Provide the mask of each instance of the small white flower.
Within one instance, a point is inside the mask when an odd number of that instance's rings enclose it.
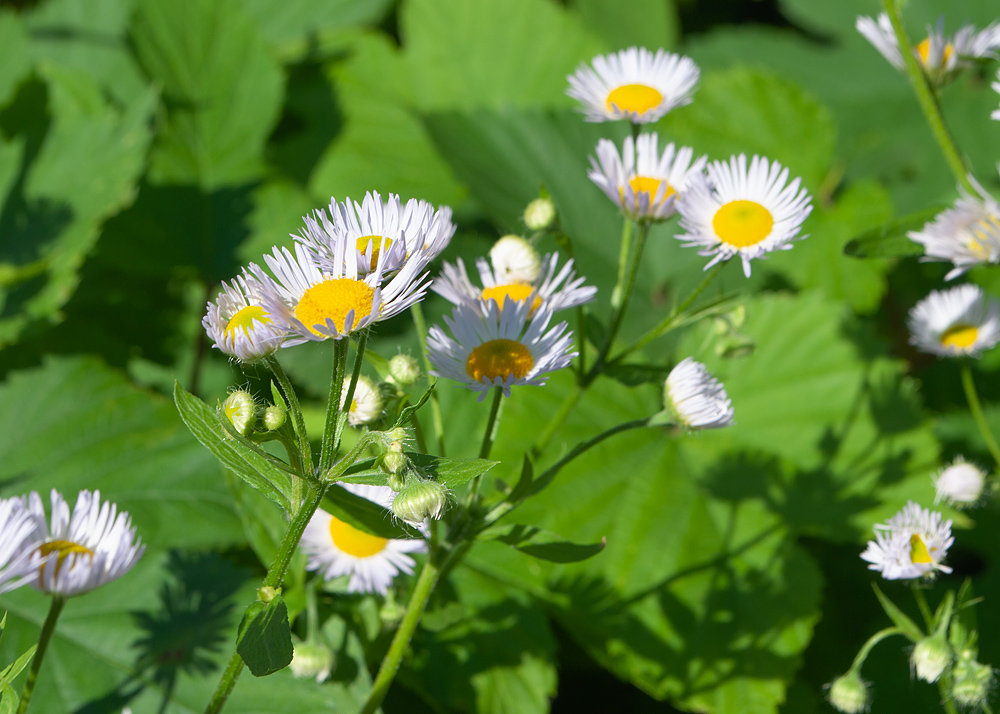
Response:
[[[262,306],[262,287],[259,281],[248,275],[240,275],[229,284],[222,282],[222,289],[215,302],[208,302],[206,314],[202,321],[202,325],[213,342],[213,347],[244,362],[252,363],[270,355],[280,347],[287,334],[276,325]]]
[[[566,91],[569,96],[580,101],[587,120],[597,122],[627,119],[637,124],[657,121],[674,108],[689,104],[700,74],[697,65],[689,58],[659,49],[655,54],[646,48],[631,47],[613,54],[597,56],[592,61],[592,67],[583,62],[573,75],[566,77],[571,87]]]
[[[699,255],[714,256],[705,269],[739,254],[745,274],[748,278],[751,273],[750,261],[772,251],[792,249],[792,241],[808,237],[799,235],[800,227],[812,210],[808,192],[800,187],[800,178],[788,182],[789,171],[778,163],[759,156],[753,156],[748,169],[746,155],[740,154],[725,162],[713,161],[706,166],[707,176],[700,173],[690,174],[690,180],[678,205],[681,228],[688,232],[675,238],[686,242],[685,247],[700,246]]]
[[[374,422],[382,415],[383,401],[376,383],[364,375],[359,375],[352,401],[348,414],[348,422],[353,426],[358,426]],[[341,399],[341,407],[343,407],[349,388],[349,377],[344,384]]]
[[[588,176],[621,210],[636,219],[664,220],[674,214],[675,204],[686,187],[690,177],[703,171],[707,158],[703,156],[693,161],[693,150],[688,147],[675,148],[673,143],[668,143],[661,154],[658,149],[658,134],[641,134],[636,141],[627,136],[620,156],[616,144],[606,139],[600,140],[597,147],[597,160],[592,158]]]
[[[345,575],[349,575],[348,592],[376,593],[383,596],[398,573],[412,574],[416,562],[407,554],[426,551],[426,543],[421,539],[386,539],[366,533],[320,509],[314,515],[304,530],[300,545],[307,558],[307,569],[320,572],[327,581]],[[340,484],[347,490],[386,508],[391,506],[395,493],[389,487],[348,484]]]
[[[731,402],[721,382],[714,378],[704,365],[688,357],[683,360],[672,369],[665,382],[664,397],[665,406],[673,412],[680,424],[690,429],[703,429],[728,427],[734,424],[734,412]]]
[[[985,486],[986,474],[983,470],[959,456],[950,464],[932,476],[936,491],[935,504],[943,501],[959,506],[974,504],[980,497]]]
[[[874,526],[876,540],[868,542],[867,548],[860,556],[870,564],[868,569],[880,572],[884,578],[891,580],[900,579],[910,579],[931,575],[937,570],[950,574],[951,569],[941,563],[954,540],[951,534],[952,520],[942,522],[941,514],[921,507],[912,500],[886,523]]]
[[[272,280],[257,265],[251,264],[250,269],[263,285],[262,304],[275,324],[293,336],[284,343],[285,348],[312,340],[340,339],[375,322],[385,320],[408,308],[423,298],[427,287],[423,270],[426,265],[425,256],[406,261],[398,273],[382,286],[383,271],[388,261],[380,261],[371,273],[359,278],[357,250],[343,241],[337,241],[335,259],[323,268],[309,249],[301,243],[296,243],[294,256],[288,249],[275,247],[273,254],[264,256],[264,260],[274,273],[276,280]]]
[[[42,500],[36,491],[29,495],[28,507],[38,529],[39,539],[31,561],[38,569],[38,578],[35,586],[43,592],[67,597],[86,593],[128,573],[145,551],[145,546],[138,540],[129,515],[110,502],[100,502],[100,491],[81,490],[71,516],[67,502],[54,488],[51,492],[51,528],[47,522]]]
[[[953,660],[951,648],[942,633],[925,637],[916,644],[911,654],[910,660],[918,678],[931,683],[936,682],[951,664]]]
[[[550,308],[541,306],[530,321],[531,306],[526,302],[517,302],[507,296],[502,309],[495,300],[484,301],[480,309],[467,304],[457,306],[450,317],[443,317],[455,338],[450,337],[438,326],[431,326],[427,340],[430,360],[435,368],[432,374],[459,382],[478,392],[480,402],[494,386],[502,387],[505,396],[509,396],[511,385],[540,385],[545,383],[548,373],[568,366],[574,356],[571,333],[566,332],[567,323],[563,322],[546,331],[552,315]]]
[[[494,244],[489,253],[496,280],[506,283],[534,283],[540,276],[542,268],[542,260],[537,250],[532,246],[530,242],[519,236],[513,235],[507,235],[502,237]]]
[[[925,254],[922,261],[951,261],[955,267],[946,275],[945,280],[951,280],[963,274],[975,265],[983,263],[1000,263],[1000,205],[990,196],[970,177],[979,194],[974,196],[961,189],[961,196],[952,207],[945,210],[924,226],[922,230],[908,233],[910,239],[924,246]]]
[[[24,497],[13,497],[6,499],[0,499],[0,593],[8,591],[37,580],[38,569],[29,563],[39,537],[36,523],[27,507]]]
[[[597,287],[584,285],[585,277],[577,277],[573,269],[573,259],[568,260],[559,270],[557,254],[553,253],[543,257],[543,270],[533,282],[505,279],[482,258],[476,261],[482,288],[474,285],[468,275],[463,261],[459,258],[455,264],[445,262],[440,275],[431,288],[454,304],[470,306],[485,314],[488,305],[492,304],[501,308],[507,298],[519,304],[530,303],[529,314],[543,308],[555,312],[587,303],[595,298]]]
[[[907,320],[911,335],[910,342],[922,351],[946,357],[965,356],[980,357],[983,351],[992,348],[1000,339],[1000,303],[994,298],[986,296],[982,289],[972,284],[965,284],[943,291],[934,291],[911,310]]]

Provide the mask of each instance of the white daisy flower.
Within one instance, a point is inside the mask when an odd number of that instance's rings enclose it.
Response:
[[[992,348],[1000,339],[1000,302],[984,293],[980,287],[972,284],[964,284],[945,291],[934,291],[911,310],[907,320],[911,335],[910,342],[922,351],[946,357],[967,356],[979,357],[983,351]]]
[[[808,237],[799,233],[800,227],[812,210],[808,192],[800,187],[800,178],[788,182],[789,171],[778,163],[759,156],[753,156],[748,169],[745,154],[729,158],[729,162],[713,161],[706,166],[707,175],[693,172],[678,207],[681,228],[688,233],[674,237],[687,241],[686,247],[701,246],[700,255],[715,257],[705,266],[706,270],[717,263],[740,255],[746,277],[751,275],[750,261],[772,251],[792,249],[792,241]]]
[[[597,56],[592,60],[592,67],[583,62],[574,74],[567,76],[570,87],[566,93],[583,104],[583,110],[587,121],[597,122],[627,119],[637,124],[655,122],[673,109],[689,103],[699,78],[699,68],[690,58],[658,49],[655,54],[646,48],[631,47],[613,54]]]
[[[973,504],[979,500],[985,486],[986,474],[983,470],[959,456],[950,464],[942,469],[932,476],[936,491],[935,504],[943,501],[959,507]]]
[[[24,497],[14,497],[0,500],[0,594],[37,580],[38,570],[30,562],[39,537],[36,523],[27,507]]]
[[[426,256],[419,255],[413,260],[407,260],[397,274],[382,285],[384,269],[388,261],[379,261],[374,270],[359,278],[357,251],[342,240],[332,246],[338,250],[332,261],[322,267],[308,248],[300,243],[296,244],[294,256],[288,249],[275,247],[273,254],[264,256],[264,260],[274,273],[275,280],[270,279],[259,266],[251,264],[250,269],[263,285],[262,298],[263,307],[277,326],[292,335],[282,346],[292,346],[312,340],[340,339],[375,322],[385,320],[406,309],[423,298],[427,288],[425,277]]]
[[[280,347],[287,334],[278,328],[261,304],[262,287],[259,281],[249,275],[240,275],[230,283],[222,282],[222,289],[215,302],[208,302],[206,314],[202,321],[202,325],[213,342],[213,347],[243,362],[252,363],[270,355]]]
[[[381,416],[383,408],[383,401],[377,384],[369,378],[363,375],[359,375],[352,401],[348,414],[348,422],[353,426],[358,426],[374,422]],[[342,389],[341,406],[343,408],[349,388],[349,379],[346,379]]]
[[[307,559],[307,569],[320,572],[326,581],[349,574],[348,592],[378,593],[383,596],[398,573],[412,574],[416,562],[407,554],[426,551],[426,543],[421,539],[386,539],[366,533],[320,509],[318,509],[304,530],[300,546]],[[396,494],[389,487],[351,484],[340,484],[346,489],[386,508],[390,507]]]
[[[951,280],[963,274],[975,265],[983,263],[1000,263],[1000,205],[971,178],[979,193],[976,197],[961,189],[962,194],[952,207],[945,210],[924,226],[922,230],[907,233],[910,239],[924,246],[925,254],[922,261],[951,261],[955,267],[946,275],[945,280]]]
[[[625,139],[621,156],[614,142],[602,138],[597,147],[597,160],[590,158],[591,168],[588,172],[589,178],[624,212],[637,219],[664,220],[674,214],[675,205],[691,176],[702,172],[706,161],[704,156],[693,161],[693,149],[684,146],[678,150],[672,142],[666,145],[661,155],[658,149],[658,134],[641,134],[635,142],[630,136]]]
[[[304,218],[305,228],[295,238],[311,248],[320,264],[326,268],[338,265],[341,260],[338,244],[344,242],[355,249],[359,274],[372,273],[381,263],[383,275],[389,275],[400,268],[412,256],[420,256],[425,263],[439,255],[449,243],[456,229],[450,208],[445,206],[437,210],[425,201],[412,199],[402,205],[398,195],[390,193],[385,203],[378,192],[368,192],[360,205],[348,198],[342,203],[331,200],[328,213],[321,209]]]
[[[533,283],[540,277],[542,269],[542,259],[538,252],[529,241],[520,236],[512,235],[507,235],[500,238],[490,250],[489,254],[496,280],[505,283]]]
[[[501,308],[508,297],[519,304],[530,300],[532,313],[544,306],[552,313],[587,303],[595,298],[597,287],[584,285],[585,277],[577,277],[573,269],[573,259],[568,260],[559,270],[557,254],[553,253],[543,257],[543,269],[538,277],[532,282],[504,279],[499,272],[491,269],[489,263],[482,258],[476,259],[482,288],[475,285],[469,277],[463,261],[459,258],[455,264],[445,263],[441,275],[433,284],[432,289],[456,305],[468,305],[485,313],[487,303],[493,303]]]
[[[486,301],[478,308],[468,304],[457,305],[451,317],[445,316],[445,322],[455,337],[451,338],[438,326],[431,327],[427,340],[430,360],[436,369],[430,373],[457,381],[478,392],[480,402],[493,386],[502,387],[505,396],[509,396],[513,385],[540,385],[545,383],[548,373],[568,366],[576,353],[572,351],[572,335],[566,332],[566,322],[560,323],[546,332],[552,313],[548,307],[541,306],[529,322],[532,305],[514,300],[508,296],[502,309],[494,299]]]
[[[936,569],[949,574],[952,568],[941,564],[954,540],[951,534],[952,520],[942,522],[942,514],[920,507],[917,503],[911,501],[886,523],[874,526],[876,541],[870,541],[860,557],[871,564],[868,569],[881,572],[883,577],[890,580],[901,579],[910,579],[933,574]]]
[[[664,405],[675,414],[679,424],[691,429],[723,428],[734,425],[734,409],[722,383],[715,378],[704,365],[688,357],[674,367],[665,381],[664,392]]]
[[[145,551],[145,546],[138,540],[129,515],[110,502],[101,502],[99,491],[81,490],[71,516],[68,504],[59,492],[54,489],[50,493],[51,507],[51,527],[47,521],[41,497],[35,491],[29,495],[28,506],[38,530],[38,543],[31,562],[38,567],[38,578],[35,586],[43,592],[67,597],[86,593],[128,573]]]
[[[993,57],[1000,46],[1000,27],[996,22],[979,32],[973,25],[965,25],[952,36],[943,34],[943,21],[935,28],[927,27],[928,35],[914,47],[914,53],[927,74],[936,82],[940,83],[950,78],[963,69],[970,67],[977,60]],[[905,63],[888,15],[883,12],[875,19],[860,15],[856,21],[856,29],[898,70],[905,71]]]

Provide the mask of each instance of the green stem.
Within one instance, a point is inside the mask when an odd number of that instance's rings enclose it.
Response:
[[[503,396],[503,387],[494,387],[493,398],[479,452],[479,459],[488,459],[499,427],[499,419]],[[469,506],[476,501],[483,475],[478,475],[473,479],[467,502]]]
[[[533,459],[539,458],[549,446],[552,439],[582,397],[586,389],[586,385],[576,384],[564,400],[559,409],[550,420],[532,447],[530,452]]]
[[[347,392],[344,398],[344,407],[342,413],[339,417],[335,432],[332,451],[335,455],[339,449],[343,431],[351,406],[363,363],[370,327],[361,331],[357,347],[353,369]]]
[[[922,110],[936,140],[951,170],[961,186],[974,195],[978,193],[970,180],[968,170],[946,125],[936,93],[928,77],[918,61],[911,43],[903,26],[897,0],[883,0],[884,7],[892,25],[905,66]]]
[[[632,239],[634,223],[628,216],[625,216],[621,241],[618,265],[618,274],[616,282],[611,295],[611,305],[614,311],[621,306],[624,296],[624,286],[628,270],[628,263],[631,252]]]
[[[919,583],[914,582],[911,588],[920,611],[925,621],[928,633],[933,632],[933,615],[929,607],[924,593]]]
[[[321,451],[319,470],[320,474],[327,471],[333,463],[336,447],[335,443],[341,411],[341,402],[343,394],[343,386],[346,375],[346,367],[349,344],[347,336],[334,341],[334,352],[332,372]]]
[[[868,639],[859,651],[851,666],[851,671],[858,671],[864,662],[871,650],[881,641],[891,636],[905,634],[901,629],[894,627],[890,627],[877,632]]]
[[[395,677],[439,576],[440,570],[432,553],[428,557],[417,581],[403,617],[379,669],[368,698],[360,714],[374,714],[383,701]]]
[[[421,303],[417,302],[411,308],[411,313],[418,335],[421,351],[422,362],[430,387],[434,386],[436,379],[430,374],[432,367],[429,356],[429,350],[426,343],[427,329]],[[437,445],[437,456],[445,457],[443,417],[438,392],[433,390],[430,398],[433,423]]]
[[[66,602],[66,598],[59,595],[53,595],[48,613],[42,627],[39,640],[18,706],[17,714],[24,714],[28,708],[42,662],[49,643],[54,632],[58,618]]]
[[[287,572],[288,568],[305,528],[318,508],[325,494],[327,486],[309,484],[306,488],[305,500],[291,521],[284,537],[279,545],[278,552],[261,586],[276,588],[280,586]],[[205,710],[205,714],[217,714],[221,711],[233,689],[237,680],[243,669],[243,662],[238,653],[234,652],[210,701]]]
[[[607,356],[613,344],[621,325],[630,300],[641,259],[649,232],[650,225],[647,221],[640,225],[638,235],[623,289],[620,305],[616,307],[614,303],[614,294],[612,298],[613,311],[611,321],[602,346],[593,366],[584,379],[584,384],[589,385],[600,373],[606,361]]]
[[[313,467],[311,447],[306,429],[302,410],[296,393],[287,375],[274,355],[272,355],[265,359],[265,364],[277,379],[292,415],[292,422],[303,466],[308,465],[311,475]]]
[[[1000,448],[986,420],[974,383],[970,365],[968,359],[962,358],[961,363],[961,377],[968,404],[982,436],[997,465],[1000,466]]]

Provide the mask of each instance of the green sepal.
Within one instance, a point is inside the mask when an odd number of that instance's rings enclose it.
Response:
[[[395,518],[390,511],[367,499],[352,493],[338,485],[334,485],[329,488],[322,502],[322,508],[338,519],[366,533],[388,539],[421,538],[422,534],[415,528],[409,526]]]
[[[506,544],[530,556],[555,563],[568,563],[579,562],[590,558],[602,551],[606,545],[606,540],[602,538],[600,542],[589,544],[576,544],[565,540],[552,532],[532,526],[517,524],[508,524],[491,528],[483,533],[481,537],[485,540],[495,540]]]
[[[410,405],[402,409],[395,423],[393,428],[398,428],[407,425],[413,416],[429,399],[436,385],[432,384],[418,400],[415,404]]]
[[[922,245],[910,239],[906,234],[910,231],[919,230],[945,208],[941,206],[936,206],[895,220],[867,231],[849,241],[844,247],[844,254],[857,258],[879,258],[921,255],[924,251]]]
[[[907,637],[913,642],[917,642],[924,638],[925,634],[917,624],[904,613],[890,600],[883,594],[877,584],[873,583],[872,586],[879,601],[888,617],[903,633]]]
[[[257,677],[267,676],[284,668],[292,661],[293,651],[287,608],[280,594],[276,594],[269,602],[253,602],[246,610],[238,628],[236,650],[253,675]]]

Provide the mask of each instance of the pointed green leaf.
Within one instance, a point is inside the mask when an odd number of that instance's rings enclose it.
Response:
[[[572,543],[549,531],[537,527],[518,524],[508,524],[491,528],[482,534],[483,540],[496,540],[511,546],[528,555],[555,563],[571,563],[586,560],[596,555],[606,547],[606,540],[589,544],[578,544]]]
[[[398,520],[390,511],[361,496],[354,494],[339,486],[335,485],[328,490],[321,507],[336,518],[365,532],[383,538],[394,539],[417,538],[422,537],[419,531]]]
[[[930,208],[889,222],[865,232],[849,241],[844,248],[844,254],[856,258],[872,258],[923,255],[923,247],[909,238],[906,233],[920,229],[944,209],[943,205]]]
[[[484,474],[500,462],[484,459],[455,459],[405,451],[407,458],[428,477],[439,482],[452,489],[462,485],[476,477]],[[377,460],[369,459],[353,465],[340,480],[346,483],[385,485],[385,474],[377,465]]]
[[[397,428],[407,425],[412,417],[427,401],[430,397],[434,389],[433,383],[424,393],[416,403],[402,409],[398,417],[394,426]]]
[[[253,675],[257,677],[267,676],[284,668],[292,661],[293,651],[287,608],[279,593],[268,602],[254,602],[247,608],[238,628],[236,649]]]
[[[0,684],[4,685],[11,684],[20,673],[30,663],[38,644],[31,646],[12,663],[0,671]]]
[[[887,597],[883,593],[875,582],[872,586],[879,601],[887,615],[897,627],[901,629],[906,636],[914,642],[921,640],[925,635],[919,626],[900,609]]]

